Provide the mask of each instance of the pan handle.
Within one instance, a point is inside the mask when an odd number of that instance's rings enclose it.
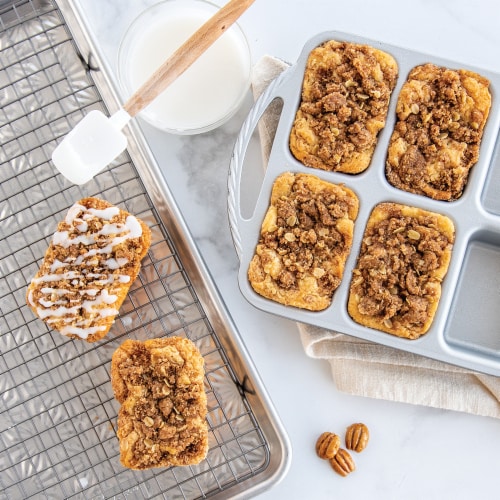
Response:
[[[245,156],[252,136],[262,116],[274,99],[278,97],[277,91],[286,75],[288,71],[284,71],[273,80],[262,94],[259,96],[243,124],[234,146],[230,161],[228,180],[228,210],[229,224],[234,244],[238,257],[241,262],[242,250],[242,246],[240,230],[248,220],[243,218],[241,214],[240,186]]]

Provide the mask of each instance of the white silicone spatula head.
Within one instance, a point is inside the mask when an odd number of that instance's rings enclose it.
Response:
[[[231,0],[204,24],[155,71],[151,76],[130,98],[121,109],[109,118],[99,111],[92,111],[82,119],[54,150],[52,160],[57,169],[74,184],[83,184],[91,179],[119,155],[127,147],[127,139],[121,130],[128,121],[148,105],[213,44],[241,15],[255,0]]]
[[[120,129],[132,118],[125,110],[121,109],[109,118],[99,111],[94,110],[87,114],[64,139],[53,152],[52,159],[57,169],[70,181],[80,185],[89,181],[100,171],[127,148],[127,138]]]

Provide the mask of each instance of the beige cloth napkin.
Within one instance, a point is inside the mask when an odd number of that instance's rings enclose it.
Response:
[[[500,378],[481,374],[437,361],[335,332],[303,324],[298,324],[302,343],[307,355],[314,358],[327,360],[330,364],[334,382],[339,390],[350,394],[466,412],[479,415],[500,418]],[[285,63],[271,56],[264,56],[254,67],[252,82],[254,98],[258,97],[277,76],[289,66]],[[263,152],[264,164],[267,164],[281,108],[274,103],[274,107],[268,108],[258,126]]]

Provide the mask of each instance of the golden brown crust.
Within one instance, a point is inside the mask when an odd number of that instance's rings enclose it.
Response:
[[[352,278],[348,303],[348,311],[351,317],[360,324],[398,336],[414,339],[427,332],[434,318],[441,294],[441,283],[447,271],[454,241],[454,225],[448,217],[413,207],[391,203],[382,203],[375,207],[367,223],[358,260]]]
[[[397,105],[397,122],[390,140],[386,164],[386,176],[390,183],[400,189],[439,200],[455,200],[460,197],[467,182],[470,169],[478,160],[480,143],[491,104],[488,80],[480,75],[464,69],[454,70],[430,64],[414,67],[399,94]]]
[[[64,220],[60,222],[45,255],[42,265],[28,286],[26,299],[33,312],[52,328],[69,337],[94,342],[103,338],[109,331],[131,285],[139,273],[141,261],[146,254],[151,243],[151,231],[143,221],[103,200],[91,197],[80,200],[71,207]]]
[[[366,45],[330,40],[312,50],[308,58],[303,83],[301,101],[290,135],[290,149],[293,155],[306,166],[331,171],[336,171],[354,174],[361,172],[369,166],[377,141],[378,134],[385,125],[390,96],[397,80],[398,70],[397,64],[393,57],[382,51]]]
[[[357,197],[350,189],[324,181],[315,176],[306,174],[294,174],[289,172],[278,176],[273,186],[270,204],[261,227],[260,238],[248,270],[249,281],[254,290],[262,296],[283,304],[315,311],[324,309],[330,305],[334,291],[339,286],[344,270],[345,262],[351,248],[354,221],[357,216],[359,203]]]
[[[111,365],[111,381],[115,397],[120,404],[117,435],[120,443],[120,460],[123,466],[140,470],[158,467],[179,466],[196,464],[205,458],[208,450],[207,399],[204,389],[204,360],[195,345],[189,339],[178,337],[170,337],[143,341],[127,340],[113,353]]]

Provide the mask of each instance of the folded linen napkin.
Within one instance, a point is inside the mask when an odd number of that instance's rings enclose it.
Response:
[[[302,343],[307,355],[313,358],[326,360],[330,363],[334,382],[339,390],[349,394],[421,405],[470,413],[485,416],[500,418],[500,378],[482,374],[416,355],[332,331],[304,324],[298,324]],[[253,93],[255,100],[278,75],[289,66],[285,62],[270,56],[265,56],[254,66],[252,81]],[[258,127],[265,166],[267,163],[278,121],[281,107],[274,103],[266,111],[259,123]]]

